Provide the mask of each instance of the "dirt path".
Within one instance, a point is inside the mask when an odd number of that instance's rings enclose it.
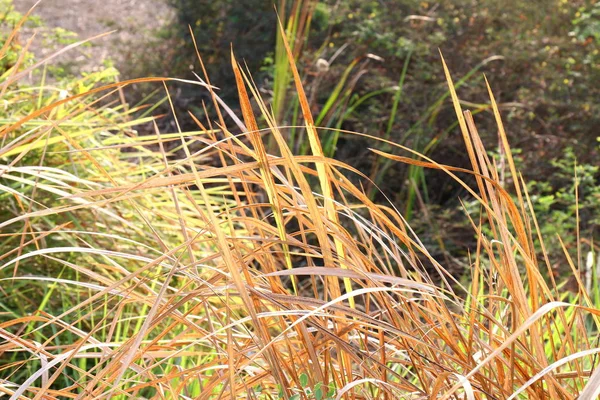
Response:
[[[88,38],[106,32],[116,30],[112,35],[94,41],[91,47],[77,49],[61,56],[59,62],[74,67],[79,71],[93,71],[101,67],[104,60],[108,58],[113,60],[117,68],[126,73],[131,70],[126,64],[131,58],[129,54],[151,46],[145,46],[154,38],[152,33],[174,20],[174,11],[166,4],[166,0],[42,0],[33,13],[42,18],[46,27],[36,28],[37,36],[32,50],[41,58],[59,49],[50,47],[44,42],[43,35],[58,27],[75,32],[81,38]],[[13,0],[16,10],[23,13],[32,7],[37,0]],[[31,34],[31,30],[23,32],[23,37],[28,38]]]

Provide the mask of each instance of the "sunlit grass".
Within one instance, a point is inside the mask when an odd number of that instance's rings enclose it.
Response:
[[[594,399],[600,389],[597,367],[599,310],[597,281],[588,293],[583,268],[564,251],[577,282],[576,292],[566,292],[562,282],[554,282],[545,249],[532,247],[539,230],[526,188],[515,167],[499,111],[490,89],[490,105],[496,119],[510,184],[501,184],[499,168],[488,155],[469,112],[464,112],[444,63],[449,89],[472,169],[454,168],[381,138],[371,137],[373,151],[387,162],[401,162],[451,175],[480,205],[479,213],[469,216],[478,245],[469,257],[468,286],[431,255],[394,206],[374,203],[364,189],[369,179],[349,165],[325,156],[320,137],[360,134],[316,127],[283,31],[279,37],[294,81],[302,123],[294,129],[308,140],[307,154],[294,154],[276,118],[247,73],[231,55],[242,110],[239,117],[222,104],[207,75],[195,83],[213,99],[215,115],[193,115],[198,126],[195,132],[161,132],[152,117],[135,118],[145,105],[129,108],[119,100],[119,91],[140,80],[98,86],[93,76],[85,90],[64,96],[41,88],[5,84],[0,173],[0,283],[0,392],[15,398],[90,398],[345,398]],[[170,103],[167,78],[144,79],[157,84]],[[150,125],[152,133],[142,136],[134,129]],[[184,111],[171,108],[176,122]],[[4,74],[6,84],[17,70]],[[475,186],[464,182],[474,175]]]

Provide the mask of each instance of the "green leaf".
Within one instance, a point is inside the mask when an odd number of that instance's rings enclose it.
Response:
[[[306,388],[308,384],[308,376],[304,373],[299,376],[300,383],[302,387],[302,388]]]
[[[333,397],[335,394],[335,388],[334,386],[330,386],[329,389],[327,396],[329,397]]]
[[[314,393],[315,400],[321,400],[323,396],[323,394],[322,390],[320,386],[318,387],[315,386]]]

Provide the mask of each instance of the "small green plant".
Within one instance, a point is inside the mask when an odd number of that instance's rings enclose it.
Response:
[[[577,240],[584,240],[591,246],[600,239],[598,229],[600,225],[600,186],[597,181],[600,177],[600,166],[588,164],[578,164],[576,155],[571,148],[567,148],[564,155],[551,161],[552,169],[552,181],[529,181],[529,190],[537,195],[532,197],[532,202],[539,221],[542,236],[548,238],[546,244],[552,259],[558,260],[563,252],[561,241],[568,249],[572,249],[574,257],[581,257],[581,247],[585,244]],[[565,273],[564,269],[558,270],[557,274]]]
[[[303,373],[299,375],[300,388],[296,390],[298,392],[290,396],[290,400],[299,400],[303,398],[313,400],[334,400],[336,393],[335,387],[333,384],[325,385],[321,382],[317,382],[313,387],[309,383],[309,376]],[[284,398],[281,392],[280,394],[280,399]]]

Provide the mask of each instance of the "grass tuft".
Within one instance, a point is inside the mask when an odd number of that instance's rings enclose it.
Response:
[[[278,63],[285,51],[305,125],[293,127],[310,141],[311,154],[295,156],[277,119],[281,105],[273,112],[233,55],[231,60],[240,101],[241,118],[221,102],[207,75],[191,83],[209,91],[217,117],[192,114],[197,131],[161,132],[153,117],[140,117],[148,105],[125,106],[118,92],[137,82],[162,83],[175,121],[180,110],[172,106],[166,77],[106,82],[106,75],[85,77],[80,92],[63,92],[19,81],[45,60],[25,68],[17,64],[1,76],[4,106],[0,153],[0,393],[15,398],[138,398],[439,399],[594,399],[600,390],[598,368],[600,310],[582,276],[585,267],[564,254],[578,285],[572,293],[553,277],[528,191],[512,160],[508,138],[489,84],[490,102],[509,171],[504,171],[488,156],[470,111],[463,111],[446,64],[441,61],[472,168],[450,167],[388,140],[372,137],[373,152],[388,162],[400,162],[445,173],[462,185],[479,205],[478,212],[468,215],[478,245],[470,255],[466,285],[433,257],[394,205],[375,204],[364,188],[374,183],[352,166],[325,156],[320,138],[324,131],[315,125],[287,37],[302,26],[290,19],[287,34],[281,26]],[[152,125],[153,132],[142,136],[134,129]],[[361,135],[334,128],[335,135]],[[225,116],[236,122],[227,127]]]

